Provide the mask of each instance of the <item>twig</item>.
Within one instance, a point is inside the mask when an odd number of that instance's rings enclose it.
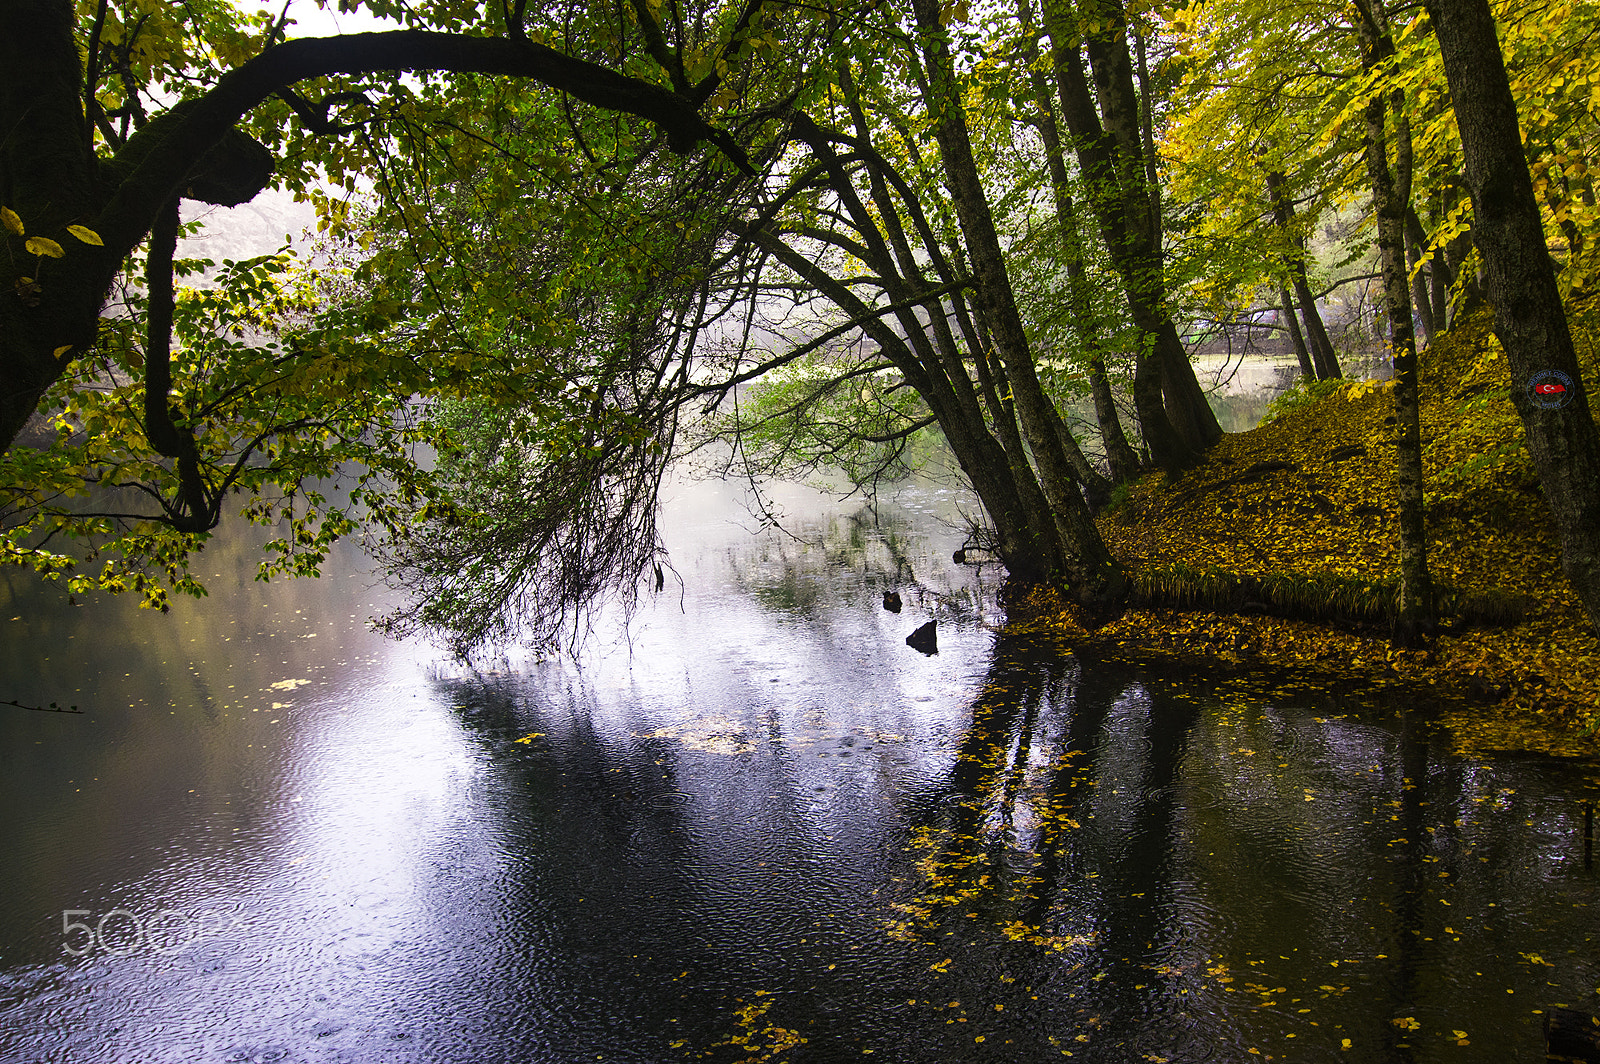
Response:
[[[76,705],[66,708],[60,707],[58,703],[52,701],[48,707],[28,705],[16,700],[0,700],[0,705],[7,705],[31,711],[77,714],[84,713]]]

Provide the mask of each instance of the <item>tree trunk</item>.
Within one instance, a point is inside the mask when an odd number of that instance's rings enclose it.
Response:
[[[1101,428],[1112,480],[1121,484],[1136,479],[1142,471],[1141,462],[1123,432],[1113,393],[1109,381],[1104,358],[1097,350],[1090,355],[1087,368],[1097,420]]]
[[[1293,264],[1291,268],[1292,281],[1319,379],[1337,379],[1342,377],[1342,369],[1316,302],[1316,297],[1311,288],[1302,264]]]
[[[1295,315],[1294,304],[1287,288],[1280,287],[1281,306],[1286,327],[1291,339],[1300,367],[1303,378],[1309,381],[1316,379],[1316,373]]]
[[[1432,344],[1436,330],[1429,293],[1427,272],[1422,263],[1426,242],[1418,242],[1407,226],[1405,256],[1409,278],[1412,307],[1416,324],[1422,334],[1422,343],[1425,348]]]
[[[1103,128],[1109,133],[1114,173],[1120,186],[1136,278],[1144,290],[1141,301],[1154,315],[1147,330],[1153,333],[1169,420],[1193,451],[1204,451],[1221,438],[1221,430],[1165,305],[1167,298],[1158,196],[1152,195],[1147,181],[1154,170],[1142,130],[1140,96],[1134,84],[1133,61],[1128,48],[1129,26],[1122,0],[1079,0],[1082,12],[1098,28],[1084,37]]]
[[[80,92],[81,70],[73,37],[73,8],[51,0],[3,0],[0,4],[0,202],[20,216],[28,236],[60,238],[68,252],[67,258],[46,260],[25,253],[22,238],[0,229],[11,253],[0,258],[0,451],[9,448],[45,392],[74,357],[81,357],[96,340],[96,319],[107,286],[92,290],[101,250],[73,242],[61,234],[66,223],[92,223],[96,194],[93,161],[86,148]],[[61,358],[52,352],[67,347]]]
[[[1401,584],[1392,641],[1398,646],[1412,646],[1434,630],[1436,620],[1433,587],[1428,569],[1419,416],[1419,382],[1406,263],[1404,228],[1411,176],[1409,130],[1399,106],[1404,99],[1396,92],[1397,181],[1389,166],[1385,129],[1390,103],[1385,94],[1375,93],[1366,105],[1364,145],[1367,171],[1372,187],[1384,287],[1384,304],[1390,325],[1390,348],[1394,364],[1397,429],[1397,498],[1399,514]],[[1364,66],[1372,70],[1394,55],[1381,0],[1356,0]]]
[[[929,110],[940,116],[934,130],[956,212],[975,269],[979,309],[987,322],[1012,389],[1022,426],[1040,473],[1040,480],[1062,533],[1066,580],[1075,597],[1084,604],[1100,605],[1121,599],[1126,582],[1120,568],[1104,545],[1074,481],[1058,429],[1059,415],[1040,385],[1006,270],[997,233],[972,153],[948,44],[941,21],[939,0],[914,0],[913,5],[930,84]]]
[[[1149,193],[1154,242],[1158,248],[1164,243],[1160,186],[1153,130],[1153,105],[1143,30],[1136,22],[1129,26],[1134,40],[1140,116],[1141,145],[1143,153],[1145,183]]]
[[[1145,443],[1157,463],[1172,469],[1185,468],[1222,435],[1164,308],[1161,249],[1152,243],[1154,231],[1138,153],[1137,105],[1132,92],[1125,35],[1120,38],[1124,85],[1110,68],[1115,47],[1097,44],[1108,65],[1104,79],[1118,125],[1113,130],[1110,116],[1103,127],[1084,69],[1074,27],[1062,11],[1047,3],[1044,14],[1063,117],[1074,144],[1079,167],[1102,238],[1124,287],[1133,323],[1150,339],[1151,347],[1136,356],[1133,396]],[[1173,399],[1189,408],[1169,410],[1163,401],[1163,377],[1170,377]]]
[[[1449,310],[1450,290],[1456,279],[1449,261],[1448,246],[1437,246],[1430,255],[1429,276],[1431,307],[1436,329],[1442,333],[1450,328]],[[1444,194],[1442,191],[1430,200],[1429,209],[1430,223],[1437,226],[1443,219],[1444,213],[1441,209]],[[1413,210],[1417,230],[1425,235],[1420,218],[1416,218]]]
[[[1323,322],[1307,277],[1303,242],[1294,230],[1294,208],[1288,192],[1286,177],[1281,171],[1269,170],[1265,178],[1275,223],[1283,230],[1290,250],[1285,256],[1285,265],[1301,308],[1310,354],[1319,379],[1334,379],[1342,376],[1336,354]]]
[[[1474,208],[1473,235],[1483,261],[1485,292],[1494,306],[1495,330],[1505,350],[1512,377],[1512,398],[1526,430],[1527,446],[1563,542],[1562,568],[1581,598],[1594,628],[1600,633],[1600,445],[1551,264],[1538,207],[1522,149],[1517,114],[1487,0],[1428,0],[1427,9],[1438,39],[1461,136],[1467,182]],[[1534,392],[1540,383],[1562,386],[1563,392]]]
[[[1014,469],[1003,446],[972,413],[937,359],[930,359],[871,310],[851,289],[826,273],[809,257],[789,246],[777,233],[749,225],[733,231],[757,244],[854,319],[863,321],[862,329],[894,364],[928,405],[996,530],[998,552],[1010,575],[1023,583],[1051,584],[1057,580],[1064,564],[1058,527],[1036,479],[1026,466],[1027,476]]]
[[[1085,269],[1082,240],[1075,208],[1069,192],[1069,178],[1047,80],[1037,68],[1037,49],[1034,36],[1032,14],[1028,0],[1017,0],[1018,17],[1024,28],[1023,51],[1028,62],[1037,116],[1036,124],[1044,147],[1066,262],[1069,308],[1076,332],[1085,351],[1092,395],[1112,481],[1123,482],[1136,478],[1140,464],[1122,428],[1105,369],[1100,330],[1094,318],[1090,288]]]
[[[1408,260],[1416,273],[1412,281],[1413,298],[1419,323],[1423,326],[1429,344],[1447,328],[1446,315],[1440,308],[1449,286],[1440,283],[1445,268],[1442,249],[1437,248],[1428,253],[1429,240],[1413,203],[1408,205],[1405,225],[1408,247]],[[1416,265],[1425,255],[1427,259],[1424,269],[1416,269]]]

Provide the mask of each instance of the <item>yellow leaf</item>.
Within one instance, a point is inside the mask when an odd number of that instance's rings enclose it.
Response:
[[[66,230],[79,240],[85,243],[97,246],[103,246],[103,241],[97,232],[81,225],[68,225]]]
[[[5,207],[0,207],[0,220],[6,229],[15,235],[20,236],[25,235],[25,229],[19,216],[12,209]]]
[[[54,357],[59,360],[69,351],[71,350],[73,345],[64,345],[55,349],[53,353]]]
[[[62,259],[65,255],[64,249],[56,242],[48,238],[40,237],[31,237],[25,243],[25,247],[28,252],[38,255]]]

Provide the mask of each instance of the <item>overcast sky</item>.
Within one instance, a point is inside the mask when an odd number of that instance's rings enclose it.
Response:
[[[289,7],[290,17],[296,21],[289,36],[296,37],[334,35],[340,33],[364,32],[388,28],[399,28],[394,24],[377,19],[363,11],[339,13],[335,2],[321,8],[314,0],[291,0]],[[282,10],[282,4],[261,3],[248,0],[239,5],[247,10],[251,7],[276,13]]]
[[[239,259],[276,252],[289,239],[304,251],[310,243],[301,233],[316,221],[309,205],[294,203],[291,194],[268,190],[249,203],[233,208],[218,208],[186,200],[182,211],[187,221],[203,216],[208,228],[200,234],[183,242],[181,255],[207,257],[219,262],[225,258]],[[380,20],[363,11],[339,13],[335,2],[321,8],[314,0],[290,0],[289,16],[296,21],[289,31],[290,38],[327,36],[399,28],[395,23]],[[275,15],[282,10],[282,0],[275,4],[248,0],[237,0],[241,10],[265,10]]]

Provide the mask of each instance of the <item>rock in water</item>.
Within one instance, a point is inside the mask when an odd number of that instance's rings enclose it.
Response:
[[[886,591],[883,596],[883,606],[885,610],[895,613],[900,613],[902,608],[902,601],[900,596],[897,592],[891,591]]]
[[[930,620],[912,633],[906,640],[907,644],[913,648],[927,655],[938,653],[937,642],[937,620]]]

